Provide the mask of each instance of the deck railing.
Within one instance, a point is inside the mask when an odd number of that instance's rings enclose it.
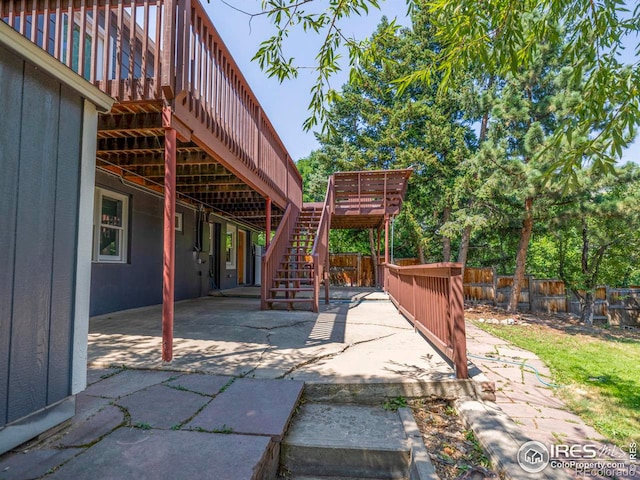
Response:
[[[457,378],[468,378],[464,313],[464,305],[462,275],[462,265],[454,263],[441,263],[436,264],[402,267],[390,264],[384,266],[384,284],[392,301],[403,315],[409,319],[418,330],[423,334],[454,364]]]
[[[233,157],[222,157],[226,160],[240,161],[252,175],[256,175],[280,195],[275,201],[283,207],[291,200],[300,208],[302,201],[302,180],[292,160],[221,38],[198,0],[5,0],[0,3],[0,18],[15,29],[119,102],[162,101],[173,102],[179,120],[190,129],[209,133],[209,147],[218,153],[223,145]]]
[[[268,306],[266,301],[269,297],[272,283],[277,276],[277,270],[282,258],[286,255],[289,240],[297,221],[300,210],[295,204],[289,203],[285,211],[281,221],[265,253],[262,258],[261,273],[261,309],[265,310]]]
[[[176,69],[175,90],[178,94],[176,110],[179,114],[183,106],[216,140],[220,142],[273,189],[281,193],[283,199],[302,207],[302,178],[270,121],[264,113],[257,99],[207,14],[198,0],[179,0],[177,4],[177,42],[175,65],[185,67]]]
[[[319,307],[320,283],[324,278],[325,286],[325,303],[329,304],[329,280],[328,276],[329,270],[329,234],[332,216],[335,206],[334,175],[329,178],[327,189],[317,232],[314,241],[311,254],[313,260],[314,272],[314,299],[313,308],[314,312],[319,312]]]

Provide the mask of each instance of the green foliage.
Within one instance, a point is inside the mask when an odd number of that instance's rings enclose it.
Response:
[[[407,402],[406,398],[402,396],[399,396],[392,399],[386,400],[383,404],[383,409],[390,411],[396,411],[400,408],[407,407]]]
[[[441,261],[443,236],[440,229],[446,220],[443,212],[453,210],[456,202],[456,177],[461,174],[457,167],[469,154],[469,145],[473,143],[474,137],[469,127],[462,122],[461,98],[457,95],[438,96],[436,88],[419,86],[405,90],[402,95],[397,95],[393,82],[396,77],[435,60],[438,45],[433,42],[428,22],[417,10],[414,30],[404,29],[391,36],[387,34],[390,24],[384,19],[372,37],[370,44],[385,61],[381,61],[377,56],[362,58],[352,83],[344,86],[340,94],[332,98],[327,116],[331,133],[318,136],[322,148],[298,162],[305,182],[305,201],[322,201],[328,175],[336,171],[406,168],[411,166],[414,170],[401,214],[394,222],[396,256],[419,256],[420,252],[428,260]],[[370,251],[368,237],[349,234],[350,241],[343,233],[332,233],[331,246],[334,252],[352,251],[364,253]]]
[[[406,0],[409,12],[424,9],[434,30],[434,38],[440,46],[433,61],[403,72],[395,78],[396,91],[401,94],[417,84],[437,85],[440,90],[457,89],[460,77],[471,71],[477,72],[477,78],[504,78],[532,68],[547,45],[563,45],[556,55],[565,66],[559,81],[582,85],[581,93],[558,107],[572,112],[572,116],[562,115],[559,127],[552,134],[545,150],[538,150],[535,156],[551,152],[555,161],[548,165],[548,172],[555,172],[575,185],[580,167],[590,163],[602,172],[611,172],[624,147],[634,139],[640,120],[640,61],[629,64],[622,61],[623,41],[634,37],[640,29],[640,5],[629,11],[622,0],[595,2],[591,0],[566,0],[558,1],[526,0],[515,2],[499,0]],[[267,15],[275,27],[275,33],[261,44],[255,58],[268,74],[282,80],[295,77],[300,67],[293,58],[286,55],[286,42],[291,31],[297,29],[318,37],[321,43],[315,56],[316,81],[311,91],[310,116],[303,125],[307,130],[321,123],[325,132],[331,130],[326,113],[330,103],[339,95],[327,86],[331,76],[340,69],[341,48],[347,47],[349,65],[357,69],[350,74],[353,81],[358,79],[358,65],[385,55],[377,43],[366,43],[345,35],[341,27],[354,17],[365,15],[372,9],[379,8],[378,0],[330,0],[318,7],[319,2],[312,0],[263,0],[261,11],[250,16]],[[398,28],[393,21],[385,26],[384,36],[393,37]],[[636,35],[636,54],[640,49]]]

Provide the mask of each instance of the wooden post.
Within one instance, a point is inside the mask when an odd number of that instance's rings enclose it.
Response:
[[[325,266],[323,274],[323,278],[325,285],[325,304],[328,305],[330,300],[330,250],[329,246],[330,232],[330,228],[331,227],[327,226],[326,231],[326,240],[325,238],[326,251]],[[328,214],[327,210],[324,212]]]
[[[173,354],[174,293],[175,241],[175,213],[176,191],[176,167],[177,137],[176,130],[170,127],[170,112],[165,109],[165,162],[164,185],[164,220],[163,237],[164,241],[163,254],[163,296],[162,319],[162,361],[171,362]]]
[[[384,255],[385,262],[383,263],[388,264],[389,262],[389,216],[385,214],[385,257]]]
[[[462,272],[461,268],[455,267],[449,268],[449,310],[452,333],[453,353],[453,361],[455,366],[456,376],[459,380],[468,378],[465,323],[464,318],[464,296],[463,289]]]
[[[270,197],[266,197],[266,227],[265,232],[266,238],[265,242],[266,248],[268,248],[270,244],[271,230],[271,211],[272,201]]]

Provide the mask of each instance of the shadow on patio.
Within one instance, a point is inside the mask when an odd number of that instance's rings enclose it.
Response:
[[[321,312],[275,310],[261,311],[254,290],[250,287],[223,292],[218,296],[178,302],[175,307],[174,358],[172,364],[161,364],[161,306],[125,311],[91,318],[89,339],[89,365],[93,367],[120,365],[137,368],[162,368],[225,375],[264,378],[291,378],[313,383],[352,383],[371,382],[392,383],[423,382],[450,379],[454,372],[437,352],[398,312],[382,292],[362,289],[333,289],[331,304],[322,306]]]

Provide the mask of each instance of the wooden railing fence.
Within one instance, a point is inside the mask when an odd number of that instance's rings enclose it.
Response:
[[[401,313],[447,357],[454,363],[457,378],[468,378],[462,278],[462,265],[454,263],[441,263],[437,264],[401,267],[396,265],[382,265],[384,283],[391,299]]]

